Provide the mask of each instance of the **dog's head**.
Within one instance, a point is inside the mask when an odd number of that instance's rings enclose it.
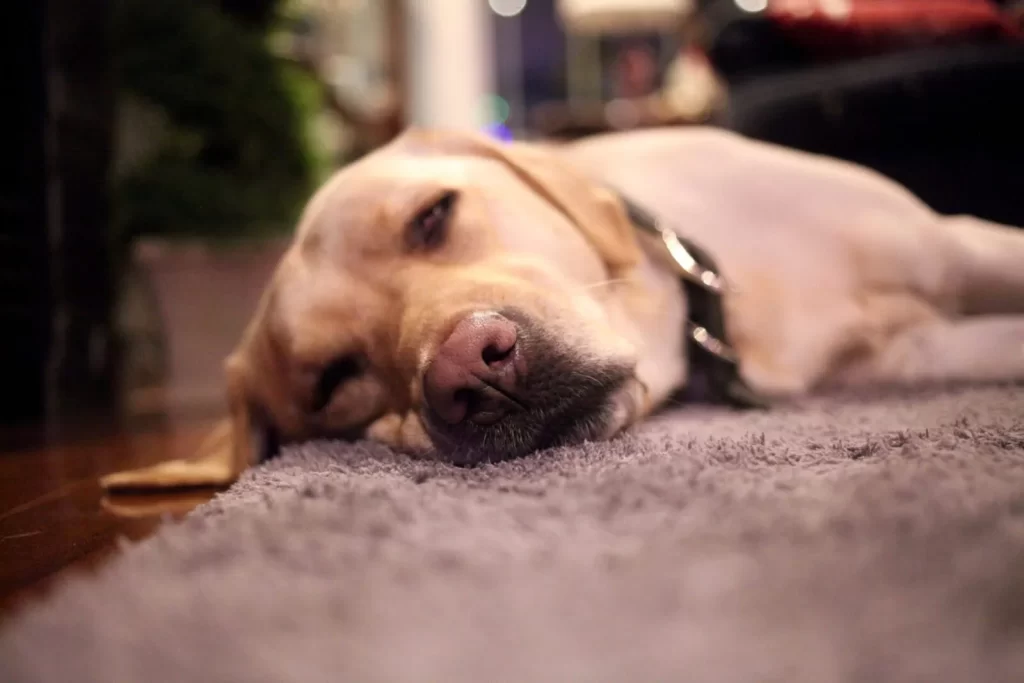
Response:
[[[308,203],[293,243],[278,268],[241,343],[226,364],[235,453],[238,463],[258,461],[258,451],[276,443],[322,436],[371,436],[404,450],[436,452],[458,462],[509,458],[555,444],[609,437],[644,413],[649,398],[637,372],[639,354],[629,308],[644,305],[642,287],[633,275],[642,258],[633,227],[615,196],[543,148],[522,144],[505,145],[470,135],[412,130],[383,149],[337,173]]]

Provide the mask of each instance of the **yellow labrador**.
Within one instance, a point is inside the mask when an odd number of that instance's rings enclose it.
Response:
[[[799,395],[827,385],[1024,378],[1024,232],[972,218],[939,216],[900,186],[861,167],[752,141],[719,130],[693,128],[604,135],[560,147],[500,143],[465,133],[413,130],[332,178],[310,200],[295,236],[237,349],[225,363],[229,418],[194,459],[111,475],[102,481],[107,488],[226,484],[284,443],[324,436],[367,437],[406,451],[465,463],[518,456],[547,446],[612,437],[647,415],[690,382],[693,340],[735,362],[738,380],[766,397]],[[692,307],[679,276],[724,280],[720,302],[729,337],[688,322]],[[671,236],[675,230],[713,256],[715,270],[703,272]],[[642,206],[658,224],[640,226],[629,206]]]

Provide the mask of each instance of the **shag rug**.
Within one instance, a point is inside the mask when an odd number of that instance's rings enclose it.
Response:
[[[1024,392],[1019,385],[819,397],[756,414],[694,407],[669,411],[613,442],[552,450],[512,462],[467,469],[408,459],[375,445],[320,442],[289,450],[186,518],[131,548],[93,577],[74,580],[11,622],[0,636],[0,680],[96,683],[187,681],[301,682],[668,681],[827,683],[835,681],[1024,682]]]

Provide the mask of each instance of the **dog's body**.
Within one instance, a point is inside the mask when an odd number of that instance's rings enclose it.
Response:
[[[1024,232],[972,218],[940,216],[899,185],[862,167],[755,142],[713,128],[671,133],[656,131],[596,137],[566,149],[567,155],[652,211],[668,224],[714,254],[732,287],[726,298],[730,330],[742,359],[742,371],[754,388],[769,394],[799,394],[830,384],[916,381],[934,379],[990,380],[1024,378]],[[686,380],[674,341],[659,370],[668,390]],[[678,330],[678,320],[662,320],[669,325],[647,336],[662,341]]]
[[[688,382],[685,340],[686,300],[658,242],[637,235],[612,187],[714,255],[727,282],[723,307],[742,376],[754,389],[768,396],[796,395],[828,385],[956,380],[1024,380],[1024,232],[968,217],[940,217],[900,186],[860,167],[747,140],[716,129],[680,129],[604,135],[561,147],[502,145],[461,134],[413,131],[339,174],[315,195],[245,337],[226,367],[232,419],[199,460],[115,475],[104,481],[110,487],[226,483],[259,458],[267,443],[336,435],[364,435],[414,453],[441,453],[461,462],[512,457],[553,444],[611,437],[654,410]]]

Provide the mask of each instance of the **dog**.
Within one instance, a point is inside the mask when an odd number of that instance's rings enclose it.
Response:
[[[939,215],[899,184],[857,165],[756,141],[720,129],[695,127],[612,133],[563,144],[500,142],[475,133],[414,129],[337,173],[315,193],[238,346],[224,364],[229,416],[192,458],[107,476],[101,481],[107,490],[226,484],[288,443],[323,437],[374,440],[408,453],[466,464],[517,457],[549,447],[615,437],[702,379],[711,389],[725,381],[766,402],[836,387],[945,381],[1024,380],[1024,231],[972,217]],[[718,313],[719,326],[692,319],[696,307]]]

